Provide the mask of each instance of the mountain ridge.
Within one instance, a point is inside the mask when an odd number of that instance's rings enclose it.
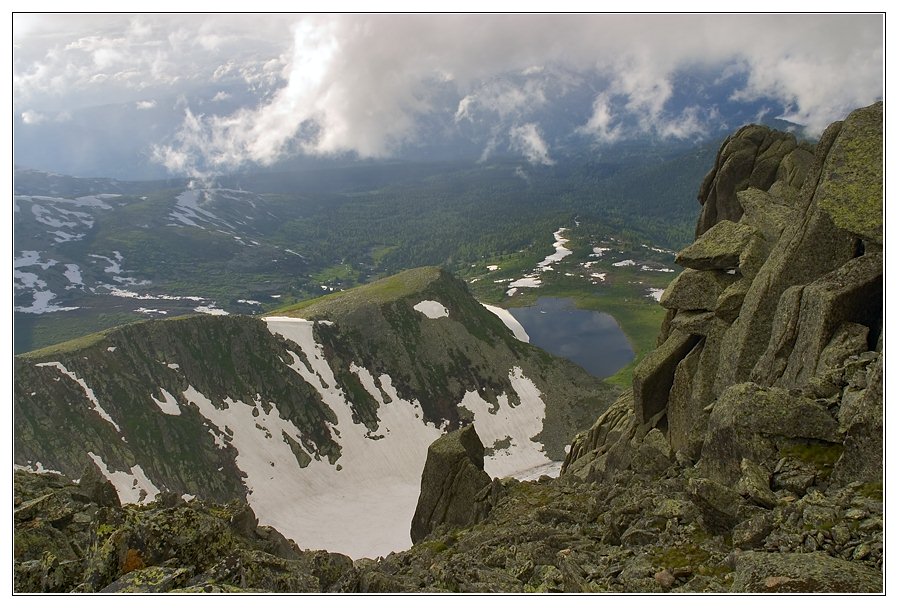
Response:
[[[436,268],[426,268],[325,298],[326,312],[319,301],[313,320],[279,315],[263,317],[201,315],[131,324],[81,340],[15,358],[15,460],[20,466],[61,471],[74,480],[87,468],[98,467],[115,485],[123,500],[145,503],[164,492],[222,502],[240,498],[249,502],[262,520],[305,543],[327,544],[327,515],[333,511],[355,521],[336,547],[360,556],[401,548],[409,529],[393,517],[396,510],[413,511],[418,478],[428,444],[444,430],[477,420],[484,429],[491,429],[489,465],[497,476],[560,463],[569,437],[607,403],[614,390],[578,367],[516,339],[501,320],[473,299],[463,282]],[[353,505],[379,502],[380,525],[368,524]],[[289,524],[294,509],[305,509],[308,521]]]

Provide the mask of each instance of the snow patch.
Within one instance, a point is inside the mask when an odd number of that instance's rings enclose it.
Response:
[[[212,306],[199,306],[194,308],[194,311],[201,313],[204,313],[212,315],[229,315],[229,313],[223,309]]]
[[[431,319],[437,319],[443,317],[448,317],[449,313],[447,308],[439,302],[431,300],[424,300],[413,306],[413,309],[421,313]]]
[[[160,491],[146,475],[139,464],[132,466],[130,472],[124,471],[113,471],[109,469],[101,457],[89,451],[88,454],[106,478],[113,484],[122,503],[132,503],[147,504],[153,502]]]
[[[167,311],[158,309],[152,309],[141,307],[134,310],[135,312],[143,314],[152,315],[154,314],[167,315]]]
[[[83,379],[77,377],[75,373],[71,372],[60,362],[43,362],[43,363],[34,364],[38,367],[48,367],[53,366],[72,379],[81,387],[88,399],[93,405],[92,409],[115,428],[117,432],[121,433],[121,429],[109,415],[100,405],[93,390],[89,387]]]
[[[648,288],[647,292],[647,296],[654,299],[659,302],[665,290],[663,289],[652,288]]]
[[[159,400],[151,394],[151,398],[156,404],[162,412],[169,415],[178,416],[182,414],[176,398],[169,393],[164,388],[160,388],[160,391],[163,397],[163,400]]]
[[[617,267],[635,266],[636,262],[635,261],[631,259],[627,259],[627,260],[620,261],[612,264],[612,266]]]
[[[32,297],[33,301],[30,306],[17,306],[13,309],[18,312],[37,314],[70,311],[78,309],[80,307],[67,307],[50,304],[56,296],[54,292],[47,290],[34,290]],[[17,271],[13,271],[19,279],[19,275],[33,275]],[[37,283],[46,285],[40,280],[36,280]]]
[[[487,265],[488,272],[489,271],[493,272],[501,269],[500,268],[498,265]]]
[[[58,263],[56,260],[51,259],[45,262],[41,262],[41,255],[39,252],[31,250],[21,251],[21,257],[15,257],[13,268],[27,267],[32,266],[40,266],[42,270],[46,270]]]
[[[492,306],[487,304],[481,303],[486,309],[498,317],[513,333],[516,338],[521,341],[527,343],[529,342],[529,336],[524,328],[516,318],[507,310],[500,307]]]
[[[109,346],[111,347],[107,347],[107,351],[110,352],[114,352],[116,349],[116,347],[114,346]]]
[[[84,286],[82,275],[77,264],[66,264],[66,269],[63,274],[70,283],[67,289],[79,286]]]
[[[506,393],[497,397],[499,408],[487,401],[477,391],[467,391],[460,404],[474,414],[474,425],[485,448],[491,448],[497,441],[508,443],[508,447],[495,449],[492,455],[485,456],[484,470],[492,477],[512,476],[550,463],[543,451],[543,445],[530,439],[542,431],[546,408],[539,390],[531,380],[524,376],[521,368],[516,366],[509,373],[508,378],[520,402],[514,406]]]
[[[542,280],[534,276],[526,276],[508,284],[510,288],[526,288],[524,287],[533,288],[538,287],[542,284]]]
[[[38,461],[32,464],[29,460],[28,465],[22,466],[23,465],[14,464],[14,470],[28,471],[35,473],[51,473],[63,475],[61,471],[45,468],[42,463]]]
[[[552,244],[556,251],[552,254],[546,257],[542,262],[538,263],[538,268],[544,268],[556,262],[560,261],[574,252],[571,251],[563,246],[569,242],[569,240],[563,237],[563,233],[569,229],[563,227],[558,229],[553,235],[555,242]],[[548,270],[552,270],[550,267]]]

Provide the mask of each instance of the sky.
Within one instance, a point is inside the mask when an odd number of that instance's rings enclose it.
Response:
[[[609,15],[564,15],[160,14],[16,14],[13,18],[13,114],[23,138],[30,127],[64,125],[82,108],[119,102],[149,115],[163,103],[177,115],[177,126],[147,145],[153,161],[176,173],[231,170],[248,162],[266,166],[294,153],[324,156],[351,152],[363,157],[385,157],[425,136],[425,126],[439,118],[444,129],[492,128],[483,153],[501,143],[536,164],[552,164],[554,157],[542,120],[566,90],[589,88],[592,99],[570,129],[603,144],[642,133],[664,138],[701,137],[718,109],[680,101],[679,78],[690,71],[705,74],[701,87],[724,84],[728,101],[764,101],[777,116],[804,126],[812,136],[853,109],[883,97],[882,15]]]

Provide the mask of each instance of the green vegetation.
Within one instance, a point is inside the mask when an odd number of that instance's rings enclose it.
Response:
[[[843,453],[845,447],[841,444],[834,444],[823,442],[808,441],[803,443],[797,443],[781,448],[780,454],[784,457],[791,457],[808,464],[814,467],[825,476],[829,476],[833,469],[835,464]]]
[[[522,167],[518,160],[499,159],[480,164],[395,162],[360,164],[309,171],[220,177],[220,187],[240,187],[240,196],[206,191],[198,203],[203,212],[187,225],[178,219],[175,201],[187,186],[176,182],[125,183],[53,178],[29,175],[17,182],[17,194],[52,194],[70,197],[103,189],[121,194],[110,209],[89,208],[94,221],[83,239],[52,245],[47,228],[24,209],[15,215],[16,250],[40,252],[59,263],[37,273],[63,306],[78,306],[80,310],[35,315],[16,313],[16,352],[23,352],[140,318],[136,308],[163,309],[170,315],[191,312],[195,302],[132,300],[107,296],[103,285],[113,285],[145,294],[200,296],[233,313],[260,313],[424,265],[440,266],[468,279],[472,268],[494,262],[510,273],[525,273],[545,256],[549,238],[556,229],[580,222],[581,235],[614,236],[626,243],[678,248],[691,240],[696,213],[694,190],[712,161],[715,149],[707,145],[691,151],[662,147],[622,150],[610,161],[569,160],[550,167]],[[116,251],[122,256],[122,274],[138,283],[114,280],[101,256],[112,258]],[[78,264],[86,288],[73,290],[62,274],[65,264]],[[490,294],[476,293],[484,302],[502,302],[501,285]],[[32,293],[25,290],[16,298],[16,306],[29,307]],[[627,334],[637,343],[635,324],[621,320]]]
[[[420,292],[439,277],[441,271],[435,267],[424,267],[406,271],[347,291],[331,294],[273,310],[268,313],[274,315],[283,315],[295,317],[307,316],[311,318],[327,317],[328,313],[351,312],[364,305],[379,305],[394,301],[400,298]]]

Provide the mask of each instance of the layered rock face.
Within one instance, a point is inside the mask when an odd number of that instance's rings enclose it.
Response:
[[[589,481],[612,481],[624,469],[640,472],[640,457],[662,432],[672,461],[687,467],[692,493],[721,532],[756,529],[744,545],[785,551],[826,549],[832,558],[852,559],[856,554],[825,535],[808,542],[797,539],[774,541],[771,524],[785,505],[799,505],[810,497],[826,506],[832,521],[840,522],[847,514],[832,497],[881,488],[883,476],[883,349],[882,104],[857,110],[826,130],[813,155],[786,135],[748,126],[727,140],[699,195],[703,206],[694,243],[678,253],[677,262],[687,268],[671,283],[660,301],[668,310],[657,348],[635,369],[633,393],[624,397],[575,441],[563,471]],[[763,510],[751,518],[741,509],[748,505]],[[740,583],[740,590],[757,589]]]

